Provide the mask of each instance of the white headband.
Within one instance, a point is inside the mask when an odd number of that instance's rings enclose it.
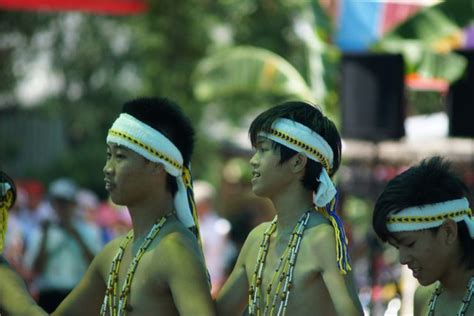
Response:
[[[179,150],[170,140],[157,130],[147,125],[129,114],[123,113],[116,119],[109,131],[106,141],[127,147],[147,159],[153,162],[162,163],[166,171],[177,179],[178,190],[174,198],[174,204],[179,220],[187,227],[191,227],[195,225],[188,197],[186,185],[184,181],[190,181],[190,176],[183,165],[183,158]],[[187,180],[182,180],[184,176]]]
[[[333,166],[333,152],[329,144],[318,134],[306,126],[297,122],[284,118],[276,119],[272,125],[272,129],[270,133],[260,132],[259,135],[263,136],[305,155],[309,158],[322,164],[323,166],[318,180],[319,184],[318,191],[313,196],[313,202],[320,207],[324,207],[333,199],[337,192],[331,179],[328,174]]]
[[[415,231],[425,229],[437,227],[443,224],[446,219],[451,219],[456,222],[465,221],[469,231],[471,238],[474,238],[474,220],[471,209],[469,207],[469,201],[465,198],[453,200],[438,203],[412,207],[407,208],[400,211],[387,217],[387,228],[389,232]]]

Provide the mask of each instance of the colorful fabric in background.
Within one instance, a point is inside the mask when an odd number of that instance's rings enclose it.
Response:
[[[382,37],[387,32],[391,30],[396,26],[401,23],[414,14],[424,6],[411,3],[398,3],[381,1],[359,0],[339,0],[336,20],[336,32],[334,39],[337,46],[344,52],[361,52],[369,50],[370,46]]]
[[[49,11],[82,11],[94,13],[121,15],[137,14],[147,10],[147,6],[144,0],[70,0],[66,1],[62,0],[0,0],[0,9],[15,10]]]

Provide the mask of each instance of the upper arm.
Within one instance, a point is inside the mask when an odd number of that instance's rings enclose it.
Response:
[[[216,302],[217,311],[219,315],[241,315],[246,305],[248,296],[248,290],[249,286],[247,276],[245,264],[245,260],[247,257],[247,250],[251,242],[251,237],[249,236],[244,244],[232,271],[218,294]]]
[[[23,280],[8,266],[4,264],[0,264],[0,311],[4,312],[8,315],[47,315],[36,303],[31,297]]]
[[[249,255],[253,245],[260,241],[257,239],[262,236],[263,232],[270,223],[263,223],[252,230],[249,234],[241,250],[233,270],[224,284],[218,295],[216,303],[218,314],[227,315],[241,315],[245,308],[248,302],[248,297],[249,285],[247,275],[247,269],[249,268],[253,269],[255,267],[246,267],[246,261]],[[256,258],[252,261],[255,262]]]
[[[106,259],[101,253],[94,258],[80,282],[62,302],[52,315],[56,316],[59,315],[66,315],[70,316],[75,315],[98,315],[105,293],[106,288],[104,280],[100,272],[101,261]]]
[[[176,307],[180,315],[215,315],[214,306],[212,301],[206,268],[197,248],[197,243],[194,245],[187,237],[179,236],[173,236],[164,246],[163,252],[160,251],[160,256],[166,258],[166,260],[162,259],[163,267],[172,296]]]
[[[323,254],[318,257],[318,260],[321,264],[321,271],[324,282],[332,301],[338,315],[361,315],[363,314],[361,305],[357,293],[352,274],[349,271],[345,276],[341,273],[337,265],[337,258],[335,246],[335,239],[332,227],[328,226],[325,226],[320,228],[313,241],[315,250],[315,254]]]

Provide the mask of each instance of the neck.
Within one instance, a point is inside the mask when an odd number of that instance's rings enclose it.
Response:
[[[284,234],[293,230],[294,227],[301,216],[307,211],[313,209],[312,193],[302,187],[300,183],[297,183],[297,185],[290,187],[283,193],[271,199],[278,215],[277,228],[276,234]]]
[[[131,216],[134,235],[134,241],[138,241],[142,240],[146,237],[150,230],[157,220],[174,210],[173,199],[169,192],[162,192],[162,194],[158,193],[151,198],[132,205],[127,205]]]
[[[459,266],[454,269],[450,269],[452,272],[444,278],[440,280],[440,282],[443,288],[443,292],[449,295],[458,296],[462,296],[466,292],[466,288],[470,280],[474,275],[474,269],[468,269],[463,266]]]

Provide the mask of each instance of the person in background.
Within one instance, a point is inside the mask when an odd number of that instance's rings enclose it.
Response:
[[[122,112],[111,126],[106,139],[106,161],[103,169],[105,185],[113,202],[127,207],[132,219],[133,229],[108,243],[103,250],[96,256],[82,280],[69,296],[60,305],[53,315],[170,315],[214,315],[214,307],[210,293],[208,277],[199,240],[198,222],[193,196],[190,162],[194,144],[194,129],[177,104],[166,98],[149,97],[131,100],[123,105]]]
[[[229,221],[219,216],[214,206],[216,196],[215,188],[208,182],[201,180],[195,180],[193,186],[201,236],[206,264],[210,275],[212,287],[211,294],[215,296],[225,280],[227,276],[228,266],[235,250],[235,248],[230,241],[228,236],[231,228]]]
[[[233,270],[217,297],[217,311],[223,315],[241,315],[247,305],[249,315],[342,315],[362,315],[362,310],[353,281],[347,246],[347,240],[341,220],[335,213],[336,191],[331,178],[338,169],[341,159],[341,140],[335,125],[316,106],[300,101],[289,101],[273,107],[257,116],[251,125],[249,131],[251,142],[256,151],[250,162],[252,169],[252,190],[256,195],[270,199],[278,215],[270,222],[265,222],[252,230],[243,246]]]
[[[50,220],[44,220],[39,228],[32,231],[30,241],[26,249],[24,261],[26,267],[32,270],[35,277],[34,283],[39,292],[38,304],[49,313],[53,312],[59,304],[69,293],[80,280],[87,269],[95,254],[99,252],[103,246],[99,229],[92,224],[87,222],[77,214],[76,202],[77,184],[69,178],[61,178],[52,182],[49,188],[49,198],[55,217]]]
[[[453,315],[463,316],[474,315],[474,219],[469,202],[469,191],[460,178],[452,171],[450,163],[437,156],[422,161],[392,179],[386,186],[376,202],[373,214],[373,228],[381,240],[387,242],[398,250],[400,263],[407,266],[421,285],[430,287],[420,287],[415,291],[414,316]]]
[[[34,316],[42,316],[46,314],[36,303],[30,295],[25,283],[17,273],[10,266],[2,254],[5,238],[8,220],[8,211],[14,204],[16,197],[16,188],[14,182],[4,172],[0,171],[0,315],[19,316],[25,315]]]

